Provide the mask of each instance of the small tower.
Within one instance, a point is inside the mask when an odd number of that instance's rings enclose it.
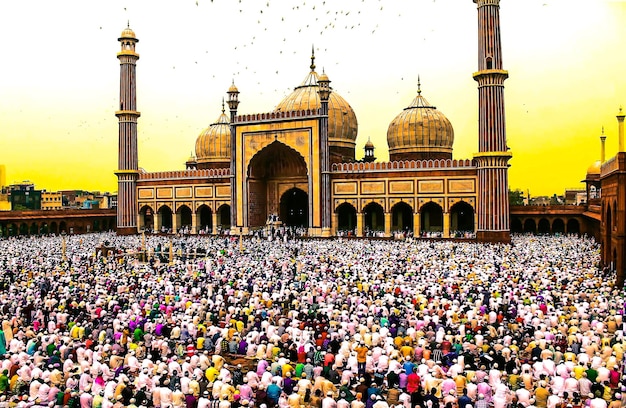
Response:
[[[472,0],[477,3],[478,15],[478,71],[472,75],[478,84],[479,104],[479,153],[474,155],[477,165],[478,191],[478,218],[477,237],[478,241],[497,242],[510,242],[508,183],[508,162],[512,156],[507,147],[504,102],[504,82],[508,77],[508,71],[502,69],[502,50],[500,36],[499,0]]]
[[[374,145],[368,137],[368,140],[365,145],[364,148],[364,155],[363,162],[373,162],[377,159],[374,155],[375,146]]]
[[[618,152],[624,152],[624,123],[625,115],[623,112],[622,107],[620,107],[618,115],[616,117],[618,121]]]
[[[138,216],[136,194],[136,189],[138,174],[137,122],[140,115],[136,107],[136,63],[139,57],[135,50],[137,39],[134,32],[127,26],[118,39],[121,45],[121,51],[116,55],[120,62],[120,107],[116,113],[119,123],[118,169],[115,173],[118,178],[117,234],[122,235],[137,234],[137,220]]]
[[[231,187],[230,191],[231,199],[231,218],[230,222],[231,228],[235,228],[237,225],[237,208],[236,173],[237,156],[236,145],[236,127],[235,127],[237,111],[239,103],[239,99],[238,98],[239,92],[233,81],[227,93],[228,95],[228,104],[230,111],[230,119],[231,133],[230,146],[231,150],[230,161],[230,167]]]
[[[320,146],[321,197],[321,210],[322,236],[330,236],[332,223],[331,197],[330,174],[330,149],[328,137],[328,108],[331,91],[330,84],[330,79],[323,71],[318,80],[320,103],[320,111],[319,128],[320,136],[319,140]],[[312,59],[311,69],[314,69],[314,55]]]
[[[604,125],[602,128],[602,133],[600,137],[601,145],[600,163],[602,164],[603,163],[606,161],[606,153],[605,146],[606,136],[604,130]]]

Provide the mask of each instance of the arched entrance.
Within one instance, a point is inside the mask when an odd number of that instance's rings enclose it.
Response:
[[[252,228],[263,226],[266,224],[269,215],[278,215],[285,224],[309,226],[310,224],[308,217],[310,213],[308,206],[308,189],[307,166],[303,157],[294,149],[277,140],[262,149],[250,160],[247,173],[247,212],[248,226]],[[290,185],[291,196],[285,196],[284,188],[285,183]],[[294,195],[294,189],[301,190]],[[281,218],[289,216],[289,220]],[[284,210],[283,205],[287,206]]]
[[[337,231],[338,235],[353,235],[355,232],[357,220],[356,209],[350,203],[345,202],[340,205],[336,208],[337,220]]]
[[[41,224],[39,231],[40,234],[48,234],[49,232],[49,228],[47,223],[45,222]]]
[[[550,232],[550,223],[547,219],[543,218],[539,221],[537,229],[539,234],[549,234]]]
[[[511,220],[511,226],[510,224],[511,232],[514,233],[522,233],[523,231],[523,226],[521,220],[517,217],[513,217]]]
[[[58,234],[57,223],[53,221],[50,225],[50,233],[54,234]]]
[[[285,226],[303,227],[308,228],[308,194],[299,188],[291,188],[282,194],[280,201],[280,212],[279,217]]]
[[[172,227],[173,226],[172,221],[172,211],[168,206],[164,205],[159,208],[158,214],[160,218],[160,228],[162,232],[168,232]]]
[[[391,230],[396,231],[408,232],[413,231],[413,211],[412,207],[408,204],[404,202],[400,202],[393,206],[392,211],[392,223]]]
[[[140,231],[142,229],[146,231],[151,231],[154,227],[154,212],[151,207],[146,205],[141,208],[140,213],[140,221],[141,223],[139,227]]]
[[[558,218],[553,221],[552,226],[552,232],[556,234],[557,233],[561,234],[565,233],[565,224],[563,220],[559,218]]]
[[[28,226],[26,223],[22,223],[20,224],[19,235],[28,235],[28,230],[29,232]]]
[[[527,233],[536,233],[536,223],[534,219],[530,218],[528,219],[526,219],[524,223],[524,232]]]
[[[223,230],[227,230],[231,228],[230,220],[231,218],[231,209],[230,205],[224,204],[218,208],[218,226]]]
[[[365,207],[363,211],[364,215],[365,227],[366,231],[384,231],[385,227],[384,220],[384,211],[381,205],[376,203],[372,202]]]
[[[32,223],[30,227],[29,235],[37,235],[39,232],[39,227],[37,223]]]
[[[11,236],[15,236],[19,234],[19,230],[17,224],[13,223],[9,225],[8,230],[8,235]]]
[[[443,211],[441,206],[434,202],[428,202],[422,206],[420,213],[421,232],[432,233],[443,232]]]
[[[180,230],[184,230],[187,234],[191,231],[192,225],[192,211],[187,205],[183,205],[179,207],[177,214],[178,218],[177,228]]]
[[[197,209],[198,225],[198,233],[202,232],[203,233],[211,233],[213,225],[212,224],[212,212],[210,208],[206,205],[202,205]]]
[[[567,230],[568,234],[580,234],[580,226],[579,222],[575,219],[569,219],[567,223]]]
[[[450,226],[451,230],[457,232],[457,233],[474,232],[474,211],[471,205],[465,201],[461,201],[454,204],[450,209]]]

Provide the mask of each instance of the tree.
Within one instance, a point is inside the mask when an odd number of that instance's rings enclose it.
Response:
[[[524,205],[524,194],[522,190],[518,189],[517,189],[513,191],[509,189],[509,204],[512,206],[519,206]]]

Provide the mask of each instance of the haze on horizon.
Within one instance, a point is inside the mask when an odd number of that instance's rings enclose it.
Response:
[[[3,47],[5,61],[0,78],[0,164],[6,164],[7,183],[28,179],[47,190],[74,189],[116,191],[117,119],[113,114],[119,105],[118,37],[128,21],[140,40],[137,49],[141,57],[137,67],[139,123],[139,164],[148,171],[180,170],[194,149],[196,137],[220,115],[223,96],[233,80],[241,92],[239,113],[269,112],[304,79],[309,70],[312,44],[318,73],[323,69],[331,79],[331,86],[351,104],[360,123],[356,157],[360,157],[368,137],[375,143],[378,160],[388,160],[386,134],[389,123],[414,99],[419,75],[424,97],[450,119],[455,131],[454,158],[470,158],[477,149],[477,88],[471,74],[477,69],[477,20],[475,4],[470,0],[348,0],[340,2],[304,0],[296,4],[283,0],[184,0],[176,2],[138,0],[97,2],[35,0],[0,4],[0,34],[8,40]],[[529,190],[533,196],[561,193],[567,188],[580,187],[588,166],[599,158],[602,126],[607,136],[607,158],[617,152],[617,112],[626,101],[626,82],[622,71],[626,63],[626,1],[543,0],[501,1],[501,18],[504,68],[510,72],[505,87],[508,143],[513,154],[509,175],[510,189]]]

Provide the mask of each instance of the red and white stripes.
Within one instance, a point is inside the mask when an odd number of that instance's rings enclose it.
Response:
[[[508,72],[502,69],[502,53],[500,37],[499,0],[474,0],[478,8],[478,70],[473,77],[478,82],[479,106],[479,152],[476,156],[479,195],[478,206],[478,238],[487,241],[510,241],[508,186],[508,161],[511,156],[507,148],[504,100],[504,82],[508,77]]]

